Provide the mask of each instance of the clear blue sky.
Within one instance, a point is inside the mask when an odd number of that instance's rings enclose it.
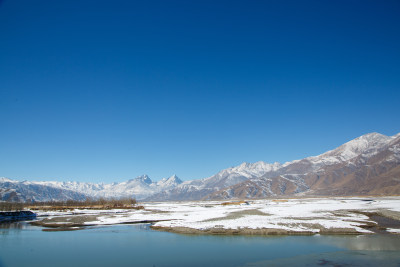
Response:
[[[147,173],[154,181],[175,174],[185,180],[207,177],[222,169],[248,161],[283,162],[319,154],[365,133],[374,132],[390,135],[400,132],[400,1],[162,1],[0,1],[0,176],[23,180],[72,180],[94,182],[122,181]]]

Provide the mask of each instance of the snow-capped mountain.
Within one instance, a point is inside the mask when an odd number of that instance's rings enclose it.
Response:
[[[154,182],[146,175],[120,183],[104,184],[73,182],[20,182],[4,178],[0,179],[0,200],[7,200],[22,201],[33,200],[38,201],[94,198],[103,197],[107,198],[132,197],[142,200],[162,201],[173,200],[225,199],[234,198],[256,198],[280,196],[302,195],[400,194],[400,133],[393,136],[387,136],[377,133],[370,133],[357,138],[323,154],[281,164],[276,162],[271,164],[261,161],[254,163],[243,163],[238,166],[225,169],[210,177],[202,179],[182,182],[176,175]]]
[[[160,201],[171,200],[198,200],[211,193],[253,178],[259,177],[267,173],[276,171],[282,166],[278,163],[271,164],[260,161],[255,163],[243,163],[238,166],[225,169],[210,177],[197,180],[186,181],[179,185],[171,189],[162,191],[154,195],[150,196],[147,200],[156,200]]]
[[[0,178],[0,200],[7,201],[23,202],[40,201],[63,200],[84,200],[87,198],[86,195],[73,190],[64,189],[56,187],[50,184],[48,185],[41,183],[26,181],[22,181],[22,182],[5,178]]]
[[[5,178],[0,178],[0,200],[28,201],[31,200],[36,201],[65,200],[71,199],[78,200],[83,200],[87,198],[98,198],[102,197],[107,198],[133,197],[137,199],[142,199],[158,192],[172,188],[183,182],[175,175],[157,182],[153,182],[146,174],[130,180],[125,182],[108,184],[103,184],[76,182],[31,182],[25,181],[21,182]]]
[[[312,195],[316,196],[329,195],[380,194],[400,194],[400,134],[390,137],[375,133],[371,133],[355,139],[335,149],[314,157],[307,158],[286,163],[271,177],[271,172],[258,178],[249,180],[212,193],[204,198],[206,199],[253,198],[287,195]]]
[[[174,175],[168,178],[164,178],[156,183],[158,187],[163,189],[164,190],[170,189],[173,188],[182,183],[182,180],[180,179],[174,174]]]
[[[278,163],[270,164],[261,161],[256,163],[244,163],[236,167],[225,169],[213,176],[204,179],[185,182],[171,190],[163,191],[150,197],[149,199],[156,200],[217,199],[266,197],[282,195],[305,194],[318,194],[318,190],[314,190],[314,184],[311,180],[305,178],[314,175],[321,175],[329,170],[338,168],[343,165],[351,167],[346,172],[352,172],[362,168],[366,161],[361,160],[371,158],[389,149],[390,145],[395,141],[400,139],[400,134],[393,136],[387,136],[377,133],[370,133],[357,138],[348,142],[333,150],[329,151],[317,156],[308,157],[300,160],[296,160],[282,164]],[[400,152],[393,147],[393,152],[390,158],[394,159],[400,156]],[[326,181],[328,187],[333,184]],[[395,165],[400,163],[400,161],[395,161]]]

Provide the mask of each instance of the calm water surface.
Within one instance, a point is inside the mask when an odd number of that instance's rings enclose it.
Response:
[[[165,267],[216,266],[221,267],[292,266],[400,266],[400,236],[386,235],[358,236],[293,236],[271,237],[235,236],[201,236],[181,235],[150,230],[147,225],[120,225],[104,227],[98,227],[79,231],[57,232],[42,232],[42,228],[31,226],[25,223],[15,223],[7,226],[3,225],[0,231],[0,267],[25,266],[122,266]]]

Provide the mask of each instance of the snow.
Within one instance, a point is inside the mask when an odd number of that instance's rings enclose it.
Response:
[[[240,165],[239,166],[228,169],[228,171],[232,173],[237,172],[237,173],[250,178],[250,177],[255,176],[260,176],[267,172],[275,171],[279,169],[281,166],[281,164],[277,162],[271,164],[261,161],[253,163],[249,163],[245,162]]]
[[[152,203],[144,203],[145,210],[121,211],[112,214],[96,211],[91,211],[100,215],[96,221],[87,222],[88,225],[105,225],[130,222],[131,223],[143,221],[158,221],[153,225],[167,228],[180,227],[203,230],[215,228],[232,229],[248,228],[253,229],[280,229],[297,232],[310,231],[318,234],[321,229],[353,229],[360,233],[372,233],[361,227],[370,221],[368,217],[355,211],[363,211],[372,212],[382,210],[388,210],[400,212],[400,197],[393,197],[389,198],[375,198],[370,201],[360,198],[303,199],[273,200],[263,200],[249,201],[250,205],[221,205],[221,201],[184,202]],[[390,232],[398,232],[395,228]],[[83,213],[88,211],[77,211]]]
[[[168,178],[164,178],[156,183],[156,185],[162,187],[163,189],[167,189],[172,188],[182,183],[182,182],[175,174]]]
[[[176,204],[172,207],[168,207],[157,205],[154,207],[164,211],[173,211],[175,221],[169,221],[159,222],[154,225],[165,227],[185,227],[197,229],[206,229],[221,225],[226,229],[235,229],[243,227],[255,229],[262,228],[268,228],[281,229],[293,231],[302,231],[306,230],[318,233],[319,229],[305,226],[305,221],[314,224],[319,224],[326,228],[351,228],[355,229],[359,232],[370,232],[359,227],[365,222],[368,222],[368,217],[364,215],[355,213],[339,215],[334,215],[333,212],[344,210],[374,210],[384,208],[393,210],[397,210],[400,205],[400,199],[394,200],[377,201],[371,205],[360,199],[341,200],[337,199],[308,199],[306,200],[289,200],[286,202],[277,202],[265,200],[254,201],[250,206],[222,206],[215,203],[212,208],[208,207],[204,207],[205,203],[199,203],[195,206],[188,204]],[[237,212],[245,210],[253,210],[255,209],[266,214],[265,216],[255,215],[245,215],[239,218],[228,220],[225,219],[212,221],[211,219],[221,218],[233,212]],[[181,214],[187,214],[187,216],[182,217]]]
[[[306,158],[308,160],[319,167],[321,165],[329,165],[338,163],[349,160],[361,155],[365,157],[370,157],[377,153],[390,143],[390,142],[396,138],[396,136],[387,136],[377,133],[369,133],[352,140],[348,142],[333,150],[331,150],[320,155]]]
[[[391,233],[393,233],[400,234],[400,229],[388,228],[387,231]]]
[[[81,215],[91,215],[112,214],[126,214],[130,212],[132,210],[122,209],[102,210],[81,209],[75,209],[72,211],[62,211],[64,212],[58,211],[39,211],[35,212],[37,215],[37,217],[50,217],[48,218],[59,216]]]
[[[9,182],[14,183],[12,182],[16,182],[18,181],[12,180],[10,179],[5,177],[1,177],[0,180],[0,182]]]

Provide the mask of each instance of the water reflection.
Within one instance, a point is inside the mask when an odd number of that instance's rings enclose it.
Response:
[[[118,225],[121,226],[126,226],[124,227],[114,227],[117,225],[102,225],[87,227],[83,228],[83,230],[95,230],[96,232],[100,232],[107,233],[105,232],[114,233],[132,232],[132,230],[139,231],[152,231],[151,227],[150,229],[151,224],[149,223],[141,223],[139,224],[128,224]]]
[[[398,236],[385,234],[386,235],[375,234],[373,235],[363,235],[352,237],[342,236],[344,237],[336,236],[325,236],[320,240],[325,244],[333,245],[350,250],[356,250],[379,251],[400,251],[400,239]]]
[[[282,267],[291,266],[348,266],[371,267],[381,266],[390,267],[398,267],[399,265],[400,257],[397,252],[391,251],[375,251],[366,253],[354,251],[343,251],[337,252],[304,255],[293,257],[270,260],[248,263],[239,267],[266,267],[273,266],[277,267],[282,266]]]
[[[1,223],[0,224],[0,229],[26,229],[27,227],[27,223],[25,222],[3,222]]]
[[[11,230],[23,230],[28,228],[30,226],[25,222],[4,222],[0,223],[0,235],[7,235],[9,234]],[[2,266],[0,261],[0,267]]]
[[[150,229],[151,224],[149,223],[145,223],[141,224],[134,224],[134,226],[136,229],[143,230],[150,230],[151,228]]]

